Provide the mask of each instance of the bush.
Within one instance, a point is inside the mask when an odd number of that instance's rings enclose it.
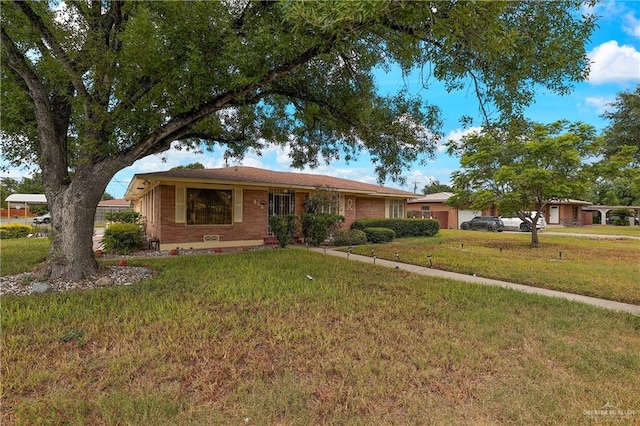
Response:
[[[143,240],[143,234],[139,225],[131,223],[115,223],[105,229],[103,239],[105,251],[110,252],[115,252],[121,254],[126,254],[141,247]]]
[[[332,214],[323,214],[307,213],[302,215],[301,219],[302,231],[305,238],[305,242],[311,245],[318,246],[329,238],[332,234],[336,233],[344,219],[343,216]]]
[[[5,225],[0,226],[0,239],[9,239],[24,238],[33,233],[33,226],[16,223],[11,224]]]
[[[418,237],[426,237],[435,236],[439,231],[439,222],[434,219],[361,219],[354,222],[350,228],[364,230],[367,228],[385,228],[392,229],[395,233],[395,238]]]
[[[395,237],[395,233],[393,229],[378,227],[372,227],[364,229],[368,241],[372,243],[385,243],[393,241]]]
[[[277,239],[281,248],[285,248],[293,239],[300,229],[300,218],[296,215],[288,215],[284,216],[273,216],[269,218],[269,225],[273,233]]]
[[[132,210],[125,210],[127,211],[109,212],[105,214],[105,219],[112,222],[121,223],[132,223],[137,224],[140,218],[141,214]]]
[[[338,246],[359,245],[366,244],[367,240],[367,236],[365,232],[360,230],[354,229],[350,229],[348,230],[343,230],[338,232],[334,238],[333,243]]]

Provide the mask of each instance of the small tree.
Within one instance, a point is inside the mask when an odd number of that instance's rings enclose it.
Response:
[[[448,204],[454,207],[468,207],[481,210],[495,204],[502,214],[514,214],[530,226],[532,232],[531,246],[536,247],[539,243],[536,225],[544,207],[552,200],[579,196],[585,190],[586,184],[582,171],[584,158],[595,152],[595,128],[585,124],[560,121],[548,125],[534,124],[527,125],[523,131],[487,129],[480,133],[471,133],[458,142],[448,141],[448,153],[460,155],[461,170],[452,174],[455,195],[448,200]]]

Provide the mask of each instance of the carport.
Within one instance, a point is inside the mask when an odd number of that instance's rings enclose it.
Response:
[[[594,205],[589,206],[583,206],[582,210],[591,211],[596,211],[600,212],[601,218],[602,225],[606,225],[606,216],[609,211],[625,209],[634,211],[634,217],[637,217],[640,211],[640,206],[616,206]],[[634,219],[631,215],[629,218],[630,221]]]
[[[8,204],[7,215],[7,219],[10,219],[11,203],[19,204],[15,208],[21,209],[23,203],[24,209],[24,216],[27,220],[28,207],[30,204],[35,205],[40,205],[47,204],[46,198],[44,194],[10,194],[5,200]]]

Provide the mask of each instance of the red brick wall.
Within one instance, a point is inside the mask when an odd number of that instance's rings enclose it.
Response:
[[[356,220],[366,218],[385,218],[385,199],[372,198],[356,197],[356,209],[355,216]]]
[[[356,197],[353,195],[345,195],[344,200],[345,205],[344,206],[344,212],[345,221],[342,229],[349,229],[352,223],[355,222],[357,213],[356,204]]]
[[[243,222],[226,225],[189,225],[181,223],[175,223],[175,186],[164,185],[160,188],[161,196],[161,221],[160,225],[161,229],[160,240],[162,244],[197,242],[202,242],[204,235],[218,235],[221,242],[228,241],[264,239],[267,235],[267,222],[268,206],[260,203],[268,200],[268,191],[243,189]]]

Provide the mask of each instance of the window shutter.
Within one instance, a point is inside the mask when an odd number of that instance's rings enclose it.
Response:
[[[181,186],[175,186],[175,221],[177,223],[186,223],[186,188]]]
[[[342,193],[339,197],[339,203],[338,214],[344,216],[345,214],[345,195],[343,194]]]
[[[389,215],[390,208],[390,204],[389,199],[385,199],[385,218],[390,218],[390,213]]]
[[[243,189],[234,189],[234,222],[243,222]]]

